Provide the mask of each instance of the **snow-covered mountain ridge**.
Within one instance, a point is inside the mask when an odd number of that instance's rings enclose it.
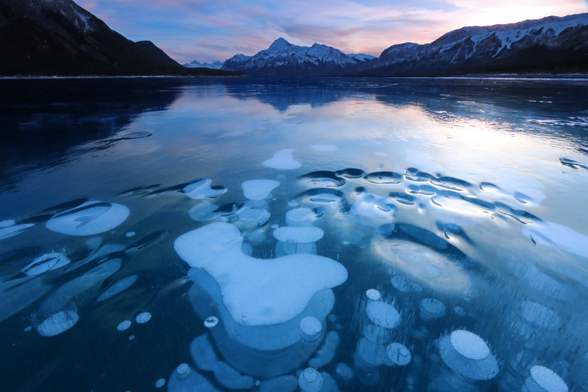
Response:
[[[282,38],[278,38],[266,49],[259,52],[253,56],[237,55],[227,60],[223,65],[222,70],[237,70],[258,75],[314,75],[327,74],[348,73],[375,57],[359,54],[348,55],[335,48],[325,45],[315,43],[311,47],[294,45]]]
[[[499,25],[466,27],[449,32],[431,43],[422,45],[411,43],[394,45],[383,51],[379,58],[362,69],[372,69],[372,74],[386,68],[392,74],[413,74],[416,66],[424,73],[435,74],[441,72],[474,72],[491,68],[526,68],[544,64],[548,68],[553,68],[556,59],[545,55],[549,53],[563,57],[559,59],[574,62],[588,60],[588,41],[582,38],[588,34],[588,13],[561,17],[552,16],[536,20],[528,20],[516,23]]]
[[[204,68],[215,69],[219,69],[221,68],[223,63],[219,61],[215,61],[211,63],[206,63],[208,62],[201,63],[196,60],[192,61],[193,62],[183,64],[184,67],[191,68]]]

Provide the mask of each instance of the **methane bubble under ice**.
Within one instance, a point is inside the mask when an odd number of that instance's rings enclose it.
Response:
[[[300,168],[301,164],[293,158],[293,153],[296,149],[289,148],[280,151],[276,153],[269,159],[263,162],[262,164],[267,167],[282,170],[292,170]]]
[[[119,225],[126,220],[130,212],[128,208],[122,204],[93,201],[94,202],[86,202],[79,206],[62,212],[57,214],[47,221],[46,226],[49,230],[65,234],[77,236],[85,236],[99,234],[111,230]]]
[[[243,239],[239,229],[229,223],[216,222],[184,234],[174,241],[174,247],[179,256],[192,267],[203,268],[216,280],[222,293],[223,302],[233,319],[243,325],[251,326],[279,324],[292,319],[303,311],[315,294],[323,290],[338,286],[347,280],[347,270],[336,261],[320,256],[304,254],[289,255],[270,260],[257,259],[244,254],[242,250]]]
[[[261,179],[256,180],[249,180],[242,183],[242,187],[244,192],[244,195],[247,199],[255,201],[264,200],[270,195],[271,191],[278,187],[280,184],[280,182],[275,180]]]

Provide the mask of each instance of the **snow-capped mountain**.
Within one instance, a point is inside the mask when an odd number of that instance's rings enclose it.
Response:
[[[259,52],[253,56],[237,55],[224,62],[222,70],[241,71],[253,75],[292,76],[309,76],[345,74],[356,70],[358,66],[365,63],[371,56],[362,54],[348,55],[335,48],[315,43],[310,47],[293,45],[281,37],[272,43],[268,49]]]
[[[191,68],[202,68],[217,69],[221,69],[223,63],[219,61],[215,61],[211,63],[205,63],[207,62],[201,63],[199,62],[195,60],[189,63],[183,64],[184,67]]]
[[[529,20],[517,23],[479,27],[465,27],[448,33],[431,43],[423,45],[408,43],[394,45],[383,51],[378,59],[363,67],[365,74],[392,75],[433,75],[494,72],[547,71],[562,69],[569,73],[588,68],[588,13],[561,17],[548,17],[536,20]]]

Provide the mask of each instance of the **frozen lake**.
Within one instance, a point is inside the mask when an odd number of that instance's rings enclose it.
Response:
[[[3,391],[316,391],[514,391],[543,392],[588,391],[588,82],[573,80],[439,79],[307,79],[171,79],[0,80],[0,377]]]

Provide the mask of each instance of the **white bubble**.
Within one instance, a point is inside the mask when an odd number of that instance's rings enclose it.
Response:
[[[146,323],[151,319],[152,315],[148,312],[143,312],[136,316],[136,322],[140,324],[142,324]]]
[[[377,301],[381,299],[381,295],[379,291],[374,289],[368,289],[366,292],[366,294],[367,298],[373,301]]]
[[[90,202],[86,202],[79,206],[57,214],[47,221],[46,226],[48,229],[56,232],[77,236],[83,236],[99,234],[113,229],[126,220],[130,212],[126,206],[120,204],[94,201]]]
[[[128,338],[129,341],[131,341],[135,339],[135,335],[130,335]]]
[[[318,241],[324,236],[324,232],[322,229],[314,227],[282,227],[277,229],[273,233],[274,237],[279,241],[291,243],[309,243]]]
[[[391,329],[395,328],[400,322],[400,315],[396,309],[390,305],[380,301],[369,302],[366,309],[367,317],[375,324],[384,328]]]
[[[267,167],[283,170],[292,170],[300,168],[301,164],[294,159],[292,153],[296,150],[289,148],[280,151],[274,154],[273,157],[263,162],[262,164]]]
[[[394,364],[400,366],[406,366],[411,360],[411,354],[407,347],[399,343],[392,343],[386,347],[386,354],[389,361]]]
[[[166,381],[165,380],[164,378],[159,378],[161,379],[156,380],[155,385],[156,388],[160,388],[164,386]]]
[[[43,336],[54,336],[62,333],[70,329],[76,324],[79,319],[79,315],[73,311],[61,311],[57,313],[52,315],[43,321],[40,325],[36,326],[38,333]]]
[[[133,237],[136,233],[132,231],[131,232],[127,232],[126,235],[126,237]]]
[[[211,317],[206,318],[204,322],[204,326],[207,328],[212,328],[218,324],[218,318],[214,316],[209,316]]]
[[[277,188],[280,184],[280,182],[275,180],[259,179],[257,180],[249,180],[242,183],[242,187],[244,192],[245,197],[250,200],[257,201],[266,199],[269,195],[273,189]]]
[[[119,331],[124,331],[128,329],[131,325],[132,324],[130,320],[125,320],[118,324],[117,329]]]
[[[227,192],[227,188],[213,189],[210,185],[212,181],[209,179],[202,179],[184,187],[183,191],[189,198],[194,199],[205,199],[209,198],[212,199],[217,197]]]
[[[70,260],[62,253],[47,253],[38,257],[31,263],[24,268],[23,267],[23,271],[26,275],[31,276],[41,274],[50,270],[54,270],[69,264]]]
[[[549,392],[568,392],[568,387],[566,383],[561,379],[562,378],[550,369],[542,366],[534,366],[530,369],[531,377],[544,391]],[[529,390],[535,390],[534,388]]]
[[[479,336],[464,330],[455,330],[450,336],[451,343],[457,352],[469,359],[478,360],[484,359],[490,355],[490,350],[486,343]]]

